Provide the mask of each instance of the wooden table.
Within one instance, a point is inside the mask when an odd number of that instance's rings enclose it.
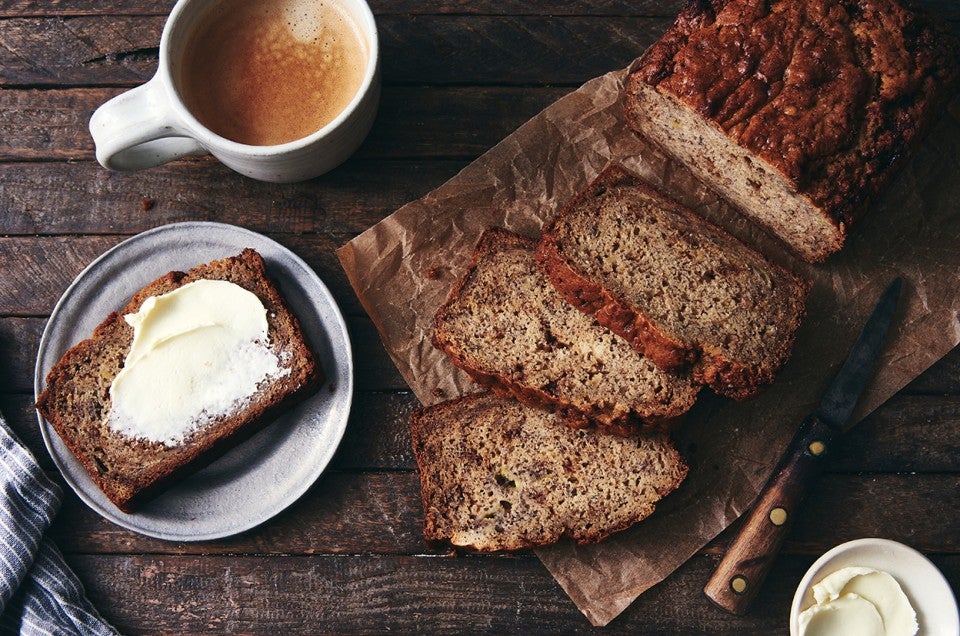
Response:
[[[334,249],[408,201],[435,188],[531,116],[590,77],[624,66],[663,32],[679,9],[681,0],[534,2],[478,0],[373,0],[381,34],[384,89],[379,119],[357,156],[325,177],[296,185],[269,185],[240,177],[207,157],[133,174],[110,173],[96,164],[86,122],[97,104],[151,77],[157,65],[157,44],[171,0],[0,0],[0,332],[0,410],[47,468],[56,473],[39,437],[32,401],[33,369],[40,333],[56,300],[76,274],[103,251],[131,235],[172,221],[211,220],[236,224],[267,234],[302,256],[329,285],[348,319],[357,363],[355,401],[346,437],[331,468],[301,500],[267,524],[231,539],[202,543],[170,543],[139,536],[101,519],[70,493],[54,528],[56,540],[106,618],[129,633],[261,633],[423,631],[585,631],[591,627],[533,555],[460,556],[427,548],[421,537],[421,508],[406,422],[417,401],[396,372],[335,259]],[[612,622],[612,631],[784,633],[793,589],[814,557],[844,540],[875,535],[902,541],[930,554],[957,590],[960,581],[960,352],[956,349],[847,436],[793,532],[751,614],[737,619],[711,606],[700,592],[729,535],[722,536]],[[949,20],[960,21],[960,6],[952,0],[927,1]]]

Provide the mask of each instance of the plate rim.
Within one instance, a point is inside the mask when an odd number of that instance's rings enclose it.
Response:
[[[62,293],[47,318],[38,346],[34,369],[34,400],[36,401],[45,383],[46,370],[41,368],[43,353],[49,345],[54,318],[68,302],[84,278],[104,261],[134,243],[158,234],[183,232],[192,229],[203,228],[248,235],[272,245],[306,273],[328,303],[335,320],[324,324],[325,329],[335,324],[341,334],[345,347],[341,350],[333,350],[333,358],[345,366],[346,383],[338,382],[333,392],[345,400],[344,415],[336,423],[329,452],[326,457],[321,457],[314,472],[298,486],[288,490],[268,512],[232,527],[208,532],[180,533],[155,530],[136,523],[137,513],[126,513],[115,507],[106,509],[82,489],[64,468],[65,461],[54,450],[51,435],[57,435],[39,411],[35,411],[45,447],[64,481],[85,505],[102,517],[126,529],[148,537],[169,541],[192,542],[206,541],[230,537],[252,529],[270,520],[295,503],[313,486],[329,466],[343,439],[353,404],[355,378],[352,343],[343,313],[329,289],[312,267],[290,249],[264,234],[234,224],[212,221],[184,221],[160,225],[128,237],[106,250],[83,268]],[[72,460],[80,465],[77,459],[71,456]]]

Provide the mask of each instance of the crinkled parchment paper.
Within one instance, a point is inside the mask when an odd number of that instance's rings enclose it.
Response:
[[[680,167],[629,131],[621,115],[620,93],[626,69],[596,78],[550,106],[438,189],[407,205],[342,247],[337,253],[353,287],[380,332],[387,351],[418,398],[427,405],[477,389],[430,344],[433,315],[463,271],[481,231],[495,225],[534,237],[557,207],[590,182],[608,162],[618,161],[775,259],[815,281],[806,320],[798,336],[793,356],[772,386],[755,399],[739,404],[705,392],[676,437],[691,467],[686,484],[662,502],[654,516],[597,545],[577,546],[568,541],[536,553],[592,624],[605,625],[648,588],[661,581],[745,511],[759,491],[799,423],[812,408],[839,365],[882,289],[897,274],[906,281],[899,314],[878,373],[854,417],[854,422],[873,410],[960,342],[960,249],[960,118],[956,109],[941,121],[889,189],[854,230],[847,247],[824,266],[812,267],[791,257],[780,245],[746,222]]]

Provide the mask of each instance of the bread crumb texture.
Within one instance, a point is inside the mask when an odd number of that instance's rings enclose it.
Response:
[[[681,485],[688,469],[666,434],[652,431],[630,439],[567,426],[555,415],[489,394],[476,394],[420,410],[412,418],[413,445],[420,470],[426,538],[478,551],[514,550],[553,543],[565,535],[581,543],[596,542],[650,515],[658,501]]]
[[[694,378],[722,394],[741,399],[755,394],[761,386],[770,382],[789,355],[802,316],[809,285],[791,272],[774,264],[727,233],[674,202],[615,165],[603,173],[546,227],[538,255],[541,266],[566,299],[625,337],[660,366],[670,369],[692,364]]]
[[[511,394],[531,404],[562,411],[575,426],[592,420],[622,432],[635,432],[638,426],[654,426],[685,413],[694,403],[699,387],[685,374],[662,371],[626,341],[565,301],[537,268],[534,253],[535,241],[498,229],[485,232],[478,244],[472,266],[445,306],[437,313],[435,343],[480,383]]]

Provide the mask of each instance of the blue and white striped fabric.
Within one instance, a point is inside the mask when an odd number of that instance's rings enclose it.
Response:
[[[19,441],[0,415],[0,632],[36,635],[88,635],[93,636],[117,634],[89,602],[77,577],[67,566],[54,544],[44,536],[61,504],[61,489],[47,477],[30,452]]]

